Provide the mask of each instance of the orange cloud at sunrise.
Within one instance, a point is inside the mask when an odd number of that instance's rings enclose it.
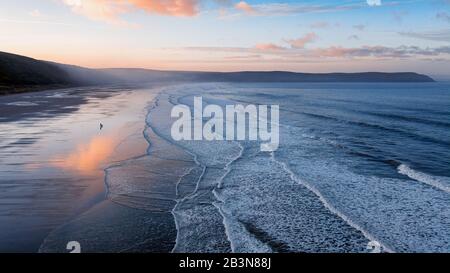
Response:
[[[73,12],[83,15],[93,20],[104,21],[117,24],[127,24],[120,16],[126,13],[141,9],[149,13],[156,14],[174,16],[195,16],[198,12],[198,0],[62,0],[63,3],[71,8]]]
[[[317,36],[315,33],[311,32],[312,33],[308,33],[302,37],[295,39],[287,40],[287,41],[291,46],[293,48],[304,48],[306,44],[314,42],[318,37]]]
[[[44,0],[41,6],[30,0],[16,0],[20,5],[0,1],[0,51],[13,53],[38,59],[93,68],[140,68],[174,70],[238,71],[243,70],[285,70],[307,72],[364,71],[378,70],[387,71],[413,71],[429,74],[440,74],[448,69],[450,62],[449,32],[447,14],[424,0],[422,6],[414,7],[400,1],[395,5],[369,6],[364,0],[359,4],[346,3],[356,1],[320,1],[234,0]],[[402,23],[393,14],[400,8],[409,12],[402,16]]]
[[[128,0],[128,2],[137,7],[146,10],[147,12],[161,14],[165,15],[180,16],[195,16],[198,12],[198,0]]]
[[[256,10],[250,5],[246,2],[244,1],[240,1],[242,2],[237,3],[235,6],[236,9],[241,10],[247,13],[251,14],[256,12]]]
[[[266,51],[279,50],[283,50],[284,48],[275,44],[271,43],[262,43],[264,44],[259,44],[255,45],[255,47],[257,50]]]

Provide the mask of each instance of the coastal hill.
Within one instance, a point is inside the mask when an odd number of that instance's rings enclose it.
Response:
[[[125,81],[130,81],[141,82],[157,80],[191,81],[200,82],[435,82],[432,78],[428,76],[416,73],[410,72],[391,73],[375,72],[349,73],[303,73],[280,71],[253,71],[231,72],[202,72],[180,71],[163,71],[143,69],[101,69],[107,74],[112,75]]]
[[[428,76],[411,72],[393,73],[372,72],[356,73],[301,73],[277,71],[260,72],[256,71],[236,72],[203,72],[181,71],[166,71],[142,69],[92,69],[38,60],[10,53],[0,52],[0,94],[9,94],[55,87],[76,86],[102,84],[135,83],[158,82],[433,82],[434,80]]]
[[[34,59],[8,53],[0,52],[0,86],[29,85],[38,85],[61,84],[70,84],[70,79],[69,74],[62,69],[46,62],[35,60]]]
[[[0,95],[52,88],[72,86],[88,85],[104,83],[110,83],[118,80],[100,71],[90,69],[38,60],[23,56],[4,52],[0,52]]]

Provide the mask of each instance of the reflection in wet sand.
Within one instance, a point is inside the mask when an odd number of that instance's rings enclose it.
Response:
[[[145,124],[146,108],[157,92],[156,89],[134,90],[117,87],[92,87],[31,93],[24,95],[17,95],[0,97],[0,182],[0,252],[36,252],[45,237],[55,228],[88,209],[105,198],[104,169],[118,161],[145,154],[148,144],[143,135]],[[99,131],[99,121],[106,126]]]
[[[91,174],[94,172],[98,172],[101,165],[105,163],[106,159],[111,156],[113,152],[115,147],[118,143],[118,140],[111,135],[107,136],[96,136],[91,139],[88,143],[79,144],[77,148],[71,153],[67,156],[65,155],[56,157],[53,164],[54,166],[72,171],[80,172],[84,174]]]

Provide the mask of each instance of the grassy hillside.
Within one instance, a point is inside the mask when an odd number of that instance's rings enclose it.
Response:
[[[10,53],[0,52],[0,94],[9,94],[36,90],[61,87],[98,84],[115,83],[119,81],[112,76],[99,70],[92,69],[43,61]]]
[[[37,86],[56,85],[67,85],[71,83],[70,75],[65,71],[57,66],[30,58],[8,53],[0,52],[0,90],[6,92],[10,89],[9,93],[14,92],[14,90],[18,91]]]

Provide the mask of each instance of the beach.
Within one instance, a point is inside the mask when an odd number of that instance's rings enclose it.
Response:
[[[407,84],[374,84],[190,83],[146,88],[107,87],[57,91],[2,97],[0,103],[24,107],[39,107],[38,99],[23,96],[36,96],[43,100],[67,96],[71,106],[67,109],[56,103],[53,116],[37,117],[27,112],[2,115],[2,133],[11,137],[23,136],[20,143],[4,142],[1,149],[2,170],[1,186],[11,191],[2,191],[2,200],[10,200],[7,214],[5,209],[0,217],[22,221],[22,228],[12,231],[22,235],[22,245],[9,241],[11,226],[2,226],[1,251],[12,245],[19,251],[59,252],[67,253],[66,244],[71,241],[80,242],[82,252],[268,253],[275,252],[351,252],[362,253],[371,251],[370,244],[377,243],[383,252],[450,252],[449,230],[450,206],[448,167],[448,129],[450,125],[448,109],[448,85],[441,83]],[[170,129],[176,119],[171,116],[173,106],[183,104],[193,109],[195,97],[202,96],[203,103],[222,106],[239,104],[280,105],[280,146],[273,152],[261,151],[259,141],[241,141],[173,140]],[[26,190],[35,189],[40,194],[30,195]],[[105,125],[101,131],[98,126],[100,122]],[[33,184],[20,188],[24,182]],[[29,135],[37,135],[33,141]],[[10,158],[7,152],[16,154]],[[8,220],[0,223],[16,223]]]
[[[1,111],[0,132],[0,159],[1,163],[0,174],[1,199],[2,207],[0,214],[0,252],[37,252],[44,239],[53,229],[75,217],[105,199],[104,169],[109,165],[127,158],[145,154],[147,142],[141,139],[143,129],[142,120],[145,116],[147,101],[151,101],[154,95],[150,92],[144,92],[123,87],[109,86],[101,87],[71,88],[0,97]],[[136,107],[127,107],[130,102]],[[100,131],[100,122],[105,126]]]

